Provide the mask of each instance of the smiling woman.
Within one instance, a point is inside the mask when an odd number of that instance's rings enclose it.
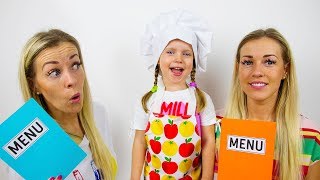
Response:
[[[278,92],[281,80],[285,78],[287,71],[286,73],[287,62],[283,60],[280,46],[275,40],[268,38],[263,38],[259,39],[250,41],[243,45],[240,51],[240,56],[238,65],[239,71],[239,81],[242,88],[247,97],[248,104],[251,105],[252,103],[248,101],[257,100],[264,100],[269,102],[273,102],[277,97]],[[270,119],[274,119],[274,117],[267,117]],[[247,117],[250,118],[257,118],[255,117]]]
[[[319,169],[320,165],[320,136],[319,131],[312,121],[299,114],[298,101],[298,91],[295,64],[289,45],[285,38],[276,30],[272,28],[255,30],[246,35],[239,44],[235,61],[230,97],[226,108],[224,116],[229,118],[246,119],[251,119],[263,121],[275,121],[277,126],[273,170],[273,179],[282,180],[320,179],[320,173]],[[219,146],[219,141],[220,131],[216,133],[217,141],[217,146]]]
[[[22,55],[19,74],[20,84],[24,99],[34,98],[43,107],[83,150],[87,153],[87,157],[80,163],[68,177],[62,177],[69,179],[77,176],[81,176],[85,179],[100,179],[104,176],[104,179],[115,179],[117,167],[116,160],[104,143],[94,122],[91,104],[91,97],[82,58],[80,47],[78,41],[70,35],[60,30],[54,29],[46,32],[40,32],[34,35],[26,44]],[[62,179],[59,175],[57,179]]]

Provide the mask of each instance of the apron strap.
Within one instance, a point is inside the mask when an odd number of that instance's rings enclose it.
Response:
[[[197,126],[200,137],[202,137],[202,133],[200,132],[202,132],[201,127],[201,117],[200,112],[199,114],[196,110],[195,115],[197,123]]]
[[[197,124],[197,126],[200,137],[202,137],[201,121],[201,116],[199,112],[197,112],[197,107],[196,105],[195,112],[195,116]],[[191,96],[194,100],[197,105],[195,94],[196,92],[195,93],[195,88],[190,86],[189,85],[189,89]]]

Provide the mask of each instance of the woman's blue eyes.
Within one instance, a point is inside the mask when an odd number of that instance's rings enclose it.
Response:
[[[57,77],[61,74],[61,70],[57,68],[53,68],[55,69],[51,69],[47,74],[48,77],[56,78]],[[80,69],[80,67],[82,63],[80,62],[75,62],[71,67],[72,70],[76,70]]]
[[[248,60],[244,60],[240,62],[244,65],[252,65],[254,63],[252,61]]]
[[[276,62],[276,61],[269,59],[268,58],[265,62],[265,64],[270,65],[277,63]]]
[[[52,77],[58,77],[61,72],[59,69],[54,69],[50,70],[47,74],[47,76]]]
[[[275,64],[276,64],[276,61],[271,59],[268,59],[264,61],[264,64],[268,66]],[[253,65],[253,61],[251,60],[244,60],[240,62],[242,63],[241,64],[246,66]]]
[[[81,64],[80,62],[75,62],[72,67],[73,70],[76,70],[80,68]]]

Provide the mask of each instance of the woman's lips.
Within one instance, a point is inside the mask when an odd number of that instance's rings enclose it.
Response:
[[[79,103],[81,99],[81,97],[80,93],[77,93],[71,97],[70,100],[72,103]]]
[[[268,85],[268,83],[262,82],[253,82],[249,83],[250,86],[255,89],[261,89]]]

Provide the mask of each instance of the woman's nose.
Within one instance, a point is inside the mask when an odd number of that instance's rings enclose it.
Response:
[[[65,76],[64,78],[65,82],[65,86],[66,88],[70,88],[74,86],[77,81],[77,77],[71,72],[65,72],[64,76]]]
[[[262,65],[260,64],[254,64],[253,67],[252,76],[255,77],[260,77],[264,76],[263,69]]]

